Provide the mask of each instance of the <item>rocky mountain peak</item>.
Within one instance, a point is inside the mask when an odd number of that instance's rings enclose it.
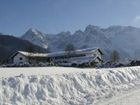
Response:
[[[43,40],[44,38],[45,37],[43,33],[36,29],[32,28],[31,27],[28,31],[27,29],[27,33],[26,31],[25,34],[21,37],[23,38],[27,38],[25,37],[30,38],[28,37],[35,38],[39,38]]]
[[[38,34],[40,32],[38,30],[34,28],[30,28],[27,32],[34,33],[34,34]]]
[[[22,38],[31,42],[36,45],[39,45],[40,47],[47,48],[47,44],[45,34],[44,34],[38,30],[33,28],[31,28],[26,32],[25,33],[21,38]],[[44,45],[44,43],[45,43],[45,44]]]
[[[92,25],[88,25],[85,29],[86,34],[87,32],[91,32],[99,30],[101,30],[100,27]]]

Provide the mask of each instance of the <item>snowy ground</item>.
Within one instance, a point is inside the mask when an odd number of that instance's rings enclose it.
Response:
[[[0,105],[139,105],[140,101],[140,88],[139,90],[140,84],[140,67],[123,68],[111,69],[83,69],[73,68],[53,67],[45,67],[41,68],[0,68]]]
[[[130,89],[129,90],[129,91],[122,92],[115,96],[111,98],[103,100],[95,104],[98,105],[140,105],[140,86],[137,86],[137,87]]]
[[[59,74],[57,75],[66,74],[80,72],[86,72],[84,73],[96,70],[94,69],[80,69],[76,68],[64,67],[25,67],[21,68],[0,68],[0,77],[4,77],[17,76],[21,74],[28,75],[52,75]]]

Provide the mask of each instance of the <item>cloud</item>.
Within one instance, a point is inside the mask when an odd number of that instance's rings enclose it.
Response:
[[[136,16],[134,20],[134,22],[140,22],[140,16]]]
[[[134,26],[140,27],[140,15],[138,16],[136,16],[133,21],[132,24]]]

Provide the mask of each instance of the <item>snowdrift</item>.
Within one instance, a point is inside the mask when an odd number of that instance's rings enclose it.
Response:
[[[81,72],[63,73],[65,72],[59,74],[37,75],[31,74],[33,75],[25,75],[24,73],[18,76],[8,77],[1,77],[0,80],[0,105],[92,105],[101,100],[107,98],[109,98],[115,95],[121,91],[126,91],[131,88],[132,88],[140,83],[140,67],[131,67],[133,68],[129,68],[107,69],[91,69],[91,71],[89,71],[85,69],[81,70],[78,70]],[[73,68],[72,72],[75,69]],[[40,68],[35,68],[38,69]],[[66,68],[61,68],[64,69]],[[4,71],[7,72],[9,71]]]

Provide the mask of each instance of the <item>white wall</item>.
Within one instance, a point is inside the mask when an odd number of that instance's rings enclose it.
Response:
[[[13,63],[16,64],[28,63],[28,58],[19,53],[13,58]],[[21,57],[22,59],[23,60],[20,59]]]

